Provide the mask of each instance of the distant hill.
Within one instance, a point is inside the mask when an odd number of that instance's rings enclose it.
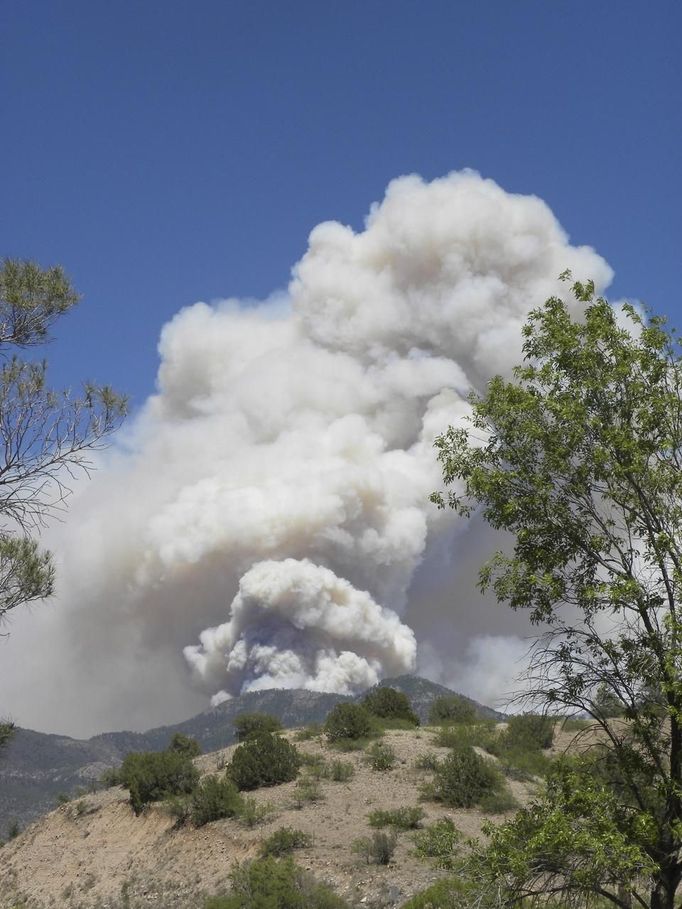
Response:
[[[206,752],[230,745],[235,741],[233,722],[238,714],[248,712],[266,712],[278,718],[287,729],[323,721],[336,703],[361,700],[365,693],[353,697],[336,694],[294,689],[274,689],[243,694],[177,724],[155,728],[143,733],[127,731],[105,733],[83,740],[19,728],[11,743],[0,756],[0,839],[4,836],[9,824],[16,819],[23,826],[53,808],[60,794],[71,795],[79,789],[94,788],[106,768],[117,765],[130,751],[157,750],[165,748],[176,731],[194,737]],[[451,690],[419,677],[401,676],[381,681],[380,685],[395,687],[407,694],[422,722],[426,721],[430,705],[438,696],[454,694]],[[504,720],[503,715],[476,702],[470,701],[484,717]]]
[[[451,689],[417,676],[404,675],[395,678],[382,680],[377,687],[386,686],[395,688],[404,692],[409,698],[415,711],[423,724],[427,722],[430,706],[436,698],[456,694]],[[472,705],[480,716],[484,718],[499,721],[503,721],[508,718],[504,714],[463,695],[458,695]],[[354,700],[360,700],[364,697],[364,693],[355,697]]]

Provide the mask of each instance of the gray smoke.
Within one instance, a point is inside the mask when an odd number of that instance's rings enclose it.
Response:
[[[492,543],[486,529],[435,509],[427,498],[440,481],[432,440],[449,424],[460,425],[468,410],[467,393],[520,360],[520,330],[529,309],[563,290],[556,277],[567,268],[605,288],[611,270],[591,248],[572,246],[548,207],[538,198],[509,194],[471,171],[426,183],[414,175],[392,181],[382,202],[373,206],[361,233],[333,221],[315,227],[287,291],[257,305],[236,300],[196,304],[181,311],[161,332],[158,388],[103,469],[78,492],[66,524],[52,530],[47,541],[61,559],[57,608],[22,618],[5,648],[7,705],[22,723],[81,731],[164,722],[201,707],[207,694],[216,701],[256,687],[293,687],[350,692],[387,676],[418,669],[490,701],[508,685],[524,647],[518,623],[475,594],[475,570]],[[14,678],[24,646],[35,655],[29,677]]]

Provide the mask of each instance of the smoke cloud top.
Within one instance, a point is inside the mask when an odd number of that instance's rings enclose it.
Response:
[[[435,509],[427,499],[440,480],[432,440],[449,424],[459,425],[468,411],[467,393],[520,360],[520,330],[529,309],[562,290],[556,278],[566,268],[604,288],[612,278],[608,265],[590,248],[572,246],[548,207],[535,197],[513,195],[470,171],[426,183],[414,175],[393,181],[359,233],[334,221],[316,226],[287,291],[259,304],[232,300],[186,307],[161,331],[158,387],[103,469],[77,493],[66,524],[51,531],[47,540],[59,557],[58,602],[48,615],[22,616],[4,649],[8,707],[22,724],[82,732],[166,722],[240,692],[272,686],[351,692],[414,668],[489,701],[502,692],[522,648],[517,624],[475,593],[474,574],[492,542],[485,528]],[[30,647],[38,667],[17,683],[17,652]]]

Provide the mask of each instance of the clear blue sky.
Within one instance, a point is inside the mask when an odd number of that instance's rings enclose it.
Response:
[[[548,202],[575,242],[594,245],[616,270],[615,293],[641,298],[682,324],[679,279],[682,208],[681,145],[682,5],[677,2],[502,0],[497,2],[252,0],[236,2],[3,0],[0,4],[0,83],[2,186],[0,253],[63,264],[84,296],[84,304],[61,326],[50,354],[56,381],[109,380],[139,403],[152,390],[157,361],[155,347],[160,326],[184,304],[221,296],[261,296],[287,283],[290,267],[305,249],[307,233],[319,221],[332,218],[357,226],[392,177],[415,171],[430,179],[468,165],[512,191],[537,194]]]

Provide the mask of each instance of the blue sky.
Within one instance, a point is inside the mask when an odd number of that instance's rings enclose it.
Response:
[[[576,243],[592,244],[616,269],[614,293],[640,298],[682,323],[678,280],[682,209],[680,202],[680,38],[682,9],[678,3],[506,1],[502,2],[308,2],[132,2],[5,0],[0,5],[0,93],[4,136],[0,148],[3,182],[0,253],[65,265],[85,302],[61,327],[49,353],[55,381],[71,383],[85,377],[113,383],[139,404],[152,389],[157,362],[155,347],[161,325],[184,304],[232,295],[260,297],[287,283],[290,268],[304,251],[309,230],[319,221],[333,218],[357,227],[392,177],[415,171],[429,179],[463,167],[473,167],[511,191],[537,194],[546,200]]]

